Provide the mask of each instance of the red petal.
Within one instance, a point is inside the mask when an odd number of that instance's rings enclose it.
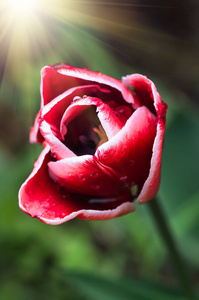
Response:
[[[129,75],[123,78],[123,83],[128,86],[133,86],[137,97],[138,97],[141,104],[148,106],[152,111],[156,110],[157,118],[158,122],[157,127],[157,132],[153,147],[153,152],[150,165],[150,169],[148,177],[144,184],[140,193],[137,199],[138,203],[141,204],[146,202],[153,198],[157,192],[159,187],[160,181],[161,164],[161,160],[163,141],[164,134],[165,128],[166,115],[167,105],[162,101],[160,96],[153,82],[148,79],[144,76],[137,74],[132,74],[134,75]]]
[[[64,76],[57,72],[54,68],[50,66],[47,66],[41,69],[41,88],[40,86],[41,93],[41,108],[47,104],[59,95],[71,88],[79,85],[77,81],[71,80],[65,76]]]
[[[125,101],[132,104],[132,107],[135,109],[140,106],[139,101],[137,101],[127,87],[120,81],[98,72],[92,72],[87,69],[81,69],[75,68],[65,64],[60,64],[55,66],[48,66],[44,67],[41,71],[41,84],[40,88],[41,94],[41,108],[43,108],[46,104],[50,103],[53,99],[62,94],[68,90],[74,87],[80,87],[84,85],[101,85],[101,86],[112,90],[112,99],[117,102],[118,100],[118,104],[123,105],[125,104]],[[36,137],[38,133],[38,127],[36,123],[35,124],[30,138],[32,142],[33,141],[37,140]],[[59,97],[65,97],[63,95]]]
[[[34,124],[32,128],[31,129],[29,139],[31,144],[32,143],[43,143],[44,139],[40,132],[39,127],[40,111],[39,111],[36,116]]]
[[[139,106],[139,102],[135,99],[132,94],[129,90],[122,82],[118,80],[103,74],[99,72],[93,72],[87,69],[80,69],[63,64],[58,66],[47,66],[42,69],[41,74],[42,77],[41,84],[42,106],[48,103],[54,98],[68,89],[76,86],[92,84],[96,84],[105,85],[121,92],[122,97],[126,102],[131,103],[134,109],[135,109]]]
[[[156,194],[158,190],[160,182],[161,164],[161,158],[162,152],[163,140],[165,128],[164,124],[160,124],[162,123],[160,121],[157,127],[157,134],[154,143],[153,148],[153,152],[150,167],[150,171],[147,179],[144,184],[140,193],[136,201],[140,204],[142,204],[152,199]]]
[[[60,126],[60,131],[55,126],[49,125],[46,121],[42,121],[40,125],[40,129],[43,136],[47,142],[50,146],[53,153],[55,154],[57,159],[61,159],[76,156],[71,150],[64,145],[60,140],[65,134],[65,128],[68,124],[76,115],[80,114],[82,110],[86,109],[90,105],[96,105],[99,119],[106,133],[108,138],[110,138],[116,134],[123,126],[120,121],[117,117],[112,111],[110,107],[102,102],[100,99],[89,97],[87,97],[71,104],[66,111],[63,116]],[[52,118],[54,118],[52,113],[56,114],[57,109],[60,107],[53,103],[56,99],[44,107],[43,112],[43,119],[46,119],[47,112],[50,111]],[[51,106],[57,108],[51,110]],[[47,119],[51,120],[48,115]],[[54,128],[54,130],[51,129]]]
[[[166,109],[167,107],[163,101],[162,101],[160,96],[156,89],[154,83],[145,76],[138,74],[131,74],[133,75],[128,75],[122,78],[122,82],[127,86],[129,87],[133,87],[133,92],[134,96],[141,105],[148,107],[148,109],[156,115],[157,113],[160,117],[161,113],[165,118]]]
[[[102,210],[83,210],[78,212],[78,218],[92,220],[106,220],[118,217],[134,211],[135,211],[135,207],[134,203],[130,202],[128,202],[129,200],[127,196],[126,202],[124,202],[115,208],[114,209]],[[109,202],[109,199],[108,200]]]
[[[118,175],[120,179],[124,186],[129,187],[136,184],[143,184],[147,177],[149,172],[150,162],[152,153],[152,149],[156,132],[156,128],[157,124],[156,119],[152,113],[145,107],[139,107],[127,121],[124,127],[120,131],[117,135],[110,140],[99,147],[96,152],[96,156],[101,163],[113,169]]]
[[[96,220],[113,218],[135,210],[134,204],[130,202],[131,196],[125,192],[121,195],[117,195],[114,197],[101,200],[103,204],[99,205],[99,199],[90,199],[90,201],[81,201],[81,197],[77,199],[72,198],[69,194],[49,177],[47,164],[50,160],[49,146],[45,146],[47,147],[43,150],[34,166],[33,171],[29,177],[22,186],[19,192],[19,205],[22,210],[34,217],[36,217],[47,224],[56,225],[67,221],[75,217],[77,217]],[[98,201],[97,205],[91,202]],[[103,206],[108,208],[103,210]]]
[[[67,147],[56,137],[52,131],[51,127],[46,121],[42,121],[40,125],[40,130],[46,142],[47,142],[51,149],[51,151],[56,158],[59,159],[65,158],[68,157],[73,157],[77,155],[74,153]]]
[[[49,177],[47,164],[50,160],[49,147],[47,146],[42,152],[39,157],[34,167],[33,171],[29,177],[22,186],[19,192],[19,205],[21,209],[25,212],[29,214],[33,217],[36,217],[50,224],[57,224],[62,222],[65,217],[80,209],[80,207],[73,201],[68,193],[61,193],[59,185],[53,182],[53,180]]]
[[[86,86],[81,86],[69,89],[63,93],[58,96],[54,99],[42,109],[41,114],[41,118],[50,124],[51,128],[55,133],[59,132],[60,126],[60,122],[65,111],[72,102],[73,104],[73,98],[74,100],[76,96],[83,97],[83,95],[91,95],[96,93],[97,91],[102,93],[102,95],[105,93],[109,93],[111,92],[107,89],[103,89],[101,88],[97,85],[84,85]]]
[[[113,112],[111,108],[106,104],[103,103],[100,99],[92,97],[86,97],[86,98],[79,100],[75,103],[71,104],[65,112],[61,121],[60,128],[60,132],[63,138],[66,133],[66,129],[71,120],[73,119],[83,111],[89,107],[91,105],[96,106],[96,111],[99,119],[105,131],[107,136],[109,139],[119,132],[123,125],[122,124],[118,118]]]
[[[113,170],[100,164],[96,161],[95,157],[90,155],[85,155],[83,156],[78,156],[70,158],[63,159],[59,161],[53,162],[49,162],[49,173],[52,179],[57,182],[61,185],[65,187],[70,193],[88,195],[102,197],[100,196],[115,195],[122,192],[122,186],[119,181]]]

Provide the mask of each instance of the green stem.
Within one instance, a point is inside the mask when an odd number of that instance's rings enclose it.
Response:
[[[149,207],[154,219],[161,236],[165,244],[170,255],[170,257],[172,264],[175,269],[178,279],[184,293],[187,297],[187,298],[191,300],[195,300],[197,296],[195,296],[185,268],[184,263],[178,251],[174,238],[170,229],[168,225],[168,223],[161,207],[158,200],[155,198],[148,203]]]

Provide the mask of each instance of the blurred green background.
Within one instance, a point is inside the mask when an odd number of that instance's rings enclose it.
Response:
[[[143,206],[137,206],[136,212],[117,219],[105,221],[87,221],[75,219],[58,226],[47,225],[23,213],[18,207],[18,190],[31,171],[35,160],[42,149],[41,145],[29,145],[29,132],[40,105],[40,70],[44,65],[65,62],[78,67],[86,67],[120,79],[124,75],[134,73],[144,74],[154,82],[163,100],[169,105],[163,157],[162,178],[159,194],[159,200],[186,266],[193,288],[199,288],[199,127],[199,17],[199,5],[197,0],[181,1],[134,0],[130,1],[83,1],[55,0],[34,2],[35,6],[28,10],[23,1],[15,0],[16,8],[12,1],[0,1],[0,171],[0,300],[47,299],[120,300],[133,299],[143,300],[166,299],[185,299],[181,291],[166,247],[155,225],[147,204]]]

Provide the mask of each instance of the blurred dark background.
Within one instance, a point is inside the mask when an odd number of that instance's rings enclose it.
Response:
[[[166,248],[156,228],[147,205],[138,207],[136,212],[120,218],[107,221],[85,221],[76,219],[58,226],[47,225],[23,213],[18,207],[18,190],[31,171],[34,162],[41,150],[41,145],[29,145],[29,132],[40,105],[40,70],[44,65],[65,62],[78,67],[87,67],[120,79],[124,75],[134,73],[144,74],[154,82],[163,100],[169,105],[163,157],[162,180],[159,195],[159,200],[186,266],[193,287],[197,290],[199,283],[199,221],[199,188],[198,184],[199,164],[199,84],[199,4],[197,0],[166,1],[160,0],[110,1],[81,1],[43,0],[39,2],[34,1],[35,6],[28,10],[20,0],[16,9],[12,7],[12,1],[0,1],[0,190],[1,194],[0,205],[0,299],[84,299],[156,299],[184,299],[178,288],[178,282]]]

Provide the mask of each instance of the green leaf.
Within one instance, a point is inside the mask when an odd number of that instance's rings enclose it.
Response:
[[[171,289],[148,282],[146,282],[134,279],[123,280],[100,277],[96,275],[75,273],[69,272],[71,273],[67,273],[67,277],[66,279],[74,288],[79,290],[82,294],[86,296],[86,299],[91,300],[130,300],[134,299],[145,300],[152,300],[156,299],[167,300],[177,299],[181,300],[185,299],[175,290]]]

